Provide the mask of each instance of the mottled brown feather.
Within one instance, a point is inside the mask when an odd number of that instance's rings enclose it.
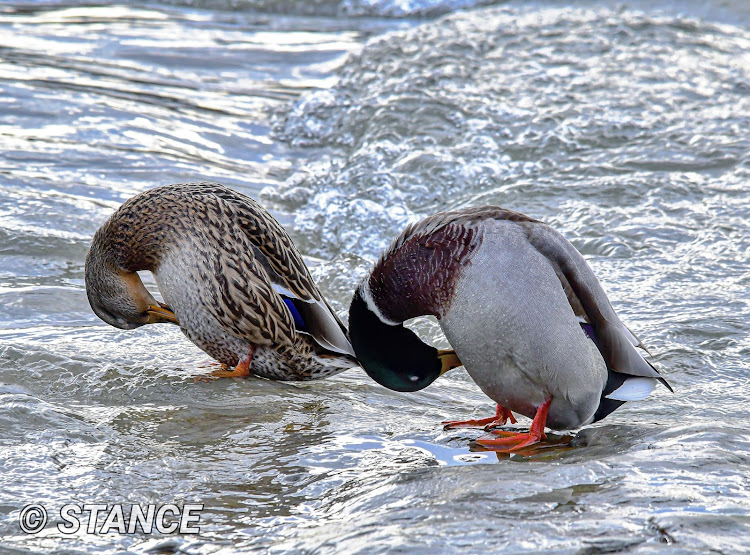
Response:
[[[180,185],[181,190],[187,193],[212,194],[235,208],[233,215],[236,219],[236,224],[244,231],[251,243],[266,256],[266,260],[275,272],[274,281],[278,281],[297,297],[303,300],[321,300],[322,296],[310,274],[302,258],[285,229],[256,201],[220,184],[209,182],[200,182]],[[169,186],[175,188],[179,186]]]

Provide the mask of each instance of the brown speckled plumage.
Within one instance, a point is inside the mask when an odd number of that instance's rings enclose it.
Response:
[[[97,287],[104,282],[108,272],[152,271],[166,304],[174,311],[184,334],[207,353],[224,364],[235,365],[255,349],[251,372],[268,378],[297,380],[324,377],[354,365],[354,358],[342,351],[350,350],[343,326],[327,305],[290,237],[275,219],[254,200],[216,183],[189,183],[159,187],[140,194],[125,202],[96,233],[87,262],[87,288],[94,307],[97,302]],[[292,316],[280,293],[303,302],[302,307],[314,309],[311,318],[324,318],[316,326],[328,333],[327,342],[309,334],[296,331]],[[333,350],[326,348],[335,344],[340,348]]]

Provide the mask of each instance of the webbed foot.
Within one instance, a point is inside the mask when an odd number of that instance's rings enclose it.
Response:
[[[508,409],[498,404],[496,410],[496,416],[482,419],[461,421],[445,421],[441,423],[444,425],[444,430],[447,430],[464,427],[483,427],[487,430],[504,425],[508,421],[513,424],[515,424],[516,420],[511,411]]]

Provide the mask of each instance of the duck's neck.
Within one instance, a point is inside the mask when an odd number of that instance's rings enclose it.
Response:
[[[117,269],[135,272],[143,270],[154,271],[158,266],[163,256],[164,249],[169,247],[172,239],[177,235],[168,221],[161,219],[151,206],[132,205],[128,202],[115,212],[110,219],[97,232],[92,243],[92,249],[97,248],[99,251],[98,255],[102,263]]]

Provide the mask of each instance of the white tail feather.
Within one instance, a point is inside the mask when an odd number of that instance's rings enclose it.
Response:
[[[647,397],[654,390],[656,383],[656,379],[643,377],[634,377],[628,379],[615,391],[605,396],[608,399],[624,401],[632,401],[641,400]]]

